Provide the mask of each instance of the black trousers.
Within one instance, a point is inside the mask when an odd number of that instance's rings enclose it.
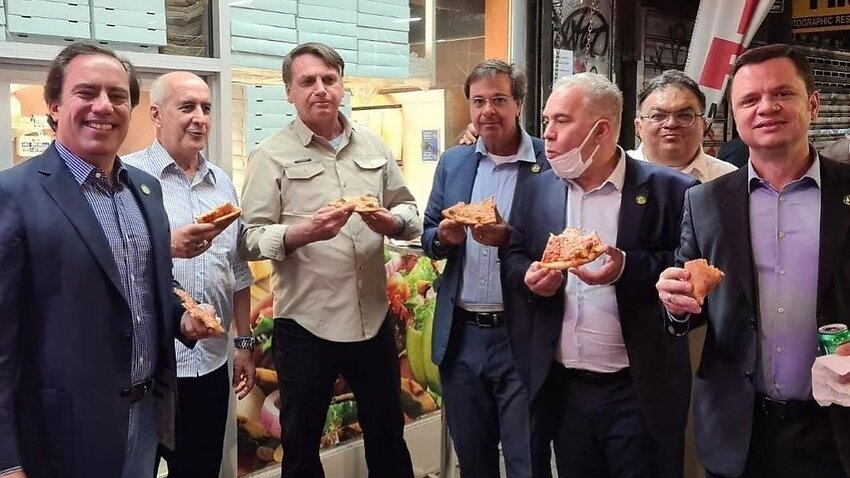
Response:
[[[562,478],[652,478],[681,476],[681,462],[671,470],[662,462],[660,445],[649,432],[638,404],[633,384],[628,370],[610,374],[597,374],[565,369],[560,363],[553,363],[543,386],[531,405],[532,463],[535,477],[550,477],[550,443],[554,444],[558,476]]]
[[[758,400],[754,412],[752,433],[746,467],[744,473],[738,477],[729,477],[706,471],[706,477],[711,478],[844,478],[847,476],[841,464],[827,410],[823,408],[817,408],[815,412],[809,415],[788,418],[765,412]]]
[[[335,381],[340,374],[346,379],[357,401],[359,424],[363,432],[366,459],[370,478],[413,478],[411,459],[403,436],[404,420],[400,403],[400,376],[398,356],[389,323],[385,321],[376,337],[360,342],[344,343],[327,341],[314,335],[291,319],[275,319],[273,338],[273,354],[279,380],[280,396],[280,417],[284,458],[282,464],[282,478],[325,478],[319,455],[320,441]]]
[[[230,388],[227,363],[212,372],[199,377],[177,378],[178,398],[178,405],[176,427],[176,445],[174,452],[159,446],[157,464],[161,456],[168,464],[168,478],[218,478],[222,461],[223,443],[227,418]]]

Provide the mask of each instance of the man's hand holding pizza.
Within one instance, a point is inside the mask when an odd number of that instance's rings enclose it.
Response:
[[[326,206],[319,209],[306,221],[290,226],[285,233],[284,240],[286,251],[289,252],[311,243],[331,239],[337,236],[354,211],[355,205],[351,203],[340,207]]]
[[[399,234],[404,227],[404,221],[398,216],[392,213],[385,208],[381,208],[376,211],[364,212],[359,213],[362,219],[371,230],[384,236],[390,237],[394,237]]]
[[[543,297],[551,297],[559,290],[565,279],[564,275],[561,271],[544,267],[537,260],[531,264],[524,277],[524,281],[529,290],[536,295]]]
[[[475,241],[487,246],[498,247],[503,247],[508,244],[510,237],[510,227],[502,218],[496,209],[495,211],[497,222],[494,224],[477,224],[471,227],[472,236]]]
[[[171,234],[171,249],[172,257],[179,258],[193,258],[207,251],[212,244],[212,240],[222,231],[216,225],[209,223],[192,223],[173,230]]]
[[[452,219],[444,218],[439,222],[437,233],[437,237],[440,243],[447,246],[455,246],[460,244],[466,237],[466,232],[465,225]]]
[[[568,272],[576,276],[588,285],[609,285],[616,281],[620,276],[624,265],[625,257],[624,252],[613,246],[604,245],[603,253],[605,256],[603,264],[597,269],[591,270],[584,266],[569,268]]]
[[[693,296],[693,286],[689,281],[690,277],[690,273],[683,268],[675,267],[669,267],[662,272],[656,284],[660,300],[669,313],[674,316],[682,316],[686,314],[698,314],[702,312],[700,304]]]

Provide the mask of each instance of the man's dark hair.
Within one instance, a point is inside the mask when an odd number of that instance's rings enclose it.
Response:
[[[656,91],[665,89],[669,87],[679,88],[693,93],[698,100],[701,111],[698,113],[704,113],[706,106],[706,99],[705,95],[700,89],[697,83],[683,72],[678,70],[666,70],[661,74],[649,80],[638,96],[639,104],[642,108],[644,102],[650,95]]]
[[[51,62],[44,87],[44,100],[47,105],[61,102],[61,96],[68,67],[74,58],[85,55],[101,55],[113,58],[123,65],[128,77],[131,109],[138,105],[140,98],[140,82],[134,66],[127,60],[119,56],[110,49],[90,42],[76,42],[63,49]],[[47,121],[51,128],[55,131],[58,123],[48,114]]]
[[[786,58],[792,61],[800,78],[804,81],[807,93],[810,95],[817,89],[814,82],[814,75],[808,60],[804,54],[798,49],[788,44],[772,44],[751,49],[740,55],[736,60],[733,67],[732,78],[730,80],[729,91],[731,92],[732,84],[734,77],[741,68],[747,65],[756,64],[777,58]]]
[[[296,57],[308,54],[318,57],[324,62],[326,66],[336,69],[341,78],[344,74],[344,61],[340,55],[332,48],[322,43],[316,42],[309,42],[297,46],[288,53],[285,57],[282,64],[282,75],[283,81],[286,86],[290,86],[292,79],[292,64]]]
[[[467,77],[464,86],[464,92],[466,99],[470,99],[470,92],[471,84],[483,78],[492,78],[499,74],[505,74],[510,78],[511,84],[511,94],[516,102],[523,102],[527,89],[527,78],[523,71],[515,64],[496,59],[487,59],[475,66]]]

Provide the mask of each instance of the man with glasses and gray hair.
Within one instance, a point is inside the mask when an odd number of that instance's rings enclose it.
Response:
[[[702,182],[709,181],[735,170],[735,166],[705,153],[702,147],[702,140],[707,127],[703,115],[706,104],[704,95],[695,81],[679,70],[668,70],[649,81],[639,96],[639,116],[634,120],[636,131],[642,142],[637,149],[626,152],[632,157],[676,169]]]
[[[443,154],[437,167],[424,221],[423,248],[429,257],[448,260],[440,282],[435,315],[432,355],[440,370],[446,414],[463,476],[482,477],[499,476],[499,445],[501,441],[508,477],[532,477],[529,441],[528,400],[511,353],[507,329],[517,326],[516,334],[528,329],[528,322],[507,320],[503,309],[499,254],[508,243],[513,200],[525,181],[540,172],[545,162],[543,142],[528,135],[518,123],[526,88],[526,77],[518,67],[500,60],[486,60],[474,67],[463,85],[472,121],[479,134],[476,143],[452,147]],[[494,197],[500,218],[498,224],[467,227],[442,215],[443,210],[460,202],[479,202]]]

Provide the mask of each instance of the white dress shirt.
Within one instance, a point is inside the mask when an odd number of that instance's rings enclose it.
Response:
[[[699,152],[694,160],[689,164],[682,168],[674,168],[704,183],[715,179],[738,169],[735,165],[706,154],[701,145]],[[635,159],[651,162],[655,164],[659,164],[646,157],[642,144],[635,150],[630,150],[626,153]]]
[[[235,188],[225,172],[202,157],[195,177],[190,181],[184,172],[174,161],[160,143],[155,141],[150,147],[122,158],[122,160],[147,172],[159,180],[162,187],[164,205],[169,219],[171,230],[193,223],[196,217],[227,201],[238,204]],[[222,325],[227,332],[232,321],[234,308],[233,293],[248,287],[253,283],[253,277],[246,261],[239,257],[237,247],[239,221],[235,221],[213,240],[210,248],[199,256],[189,259],[173,258],[173,275],[184,290],[197,300],[212,305],[222,320]],[[229,335],[225,335],[199,340],[193,349],[189,349],[179,341],[175,340],[178,377],[195,377],[205,375],[216,370],[227,362]]]
[[[617,299],[614,284],[589,286],[573,275],[568,275],[565,290],[565,304],[562,330],[556,359],[567,368],[572,368],[607,373],[618,371],[630,366],[620,323]],[[567,226],[581,228],[585,232],[596,231],[604,244],[615,245],[617,241],[619,212],[625,176],[625,153],[620,149],[620,157],[614,171],[602,185],[590,191],[584,191],[576,182],[568,181],[567,208]],[[599,268],[607,256],[603,255],[585,267],[591,270]]]

